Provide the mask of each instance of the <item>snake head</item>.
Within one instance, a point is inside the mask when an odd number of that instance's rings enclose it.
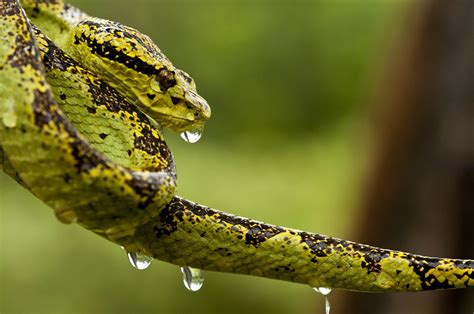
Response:
[[[204,98],[197,93],[194,81],[185,71],[164,66],[158,70],[157,74],[150,82],[151,91],[148,91],[146,97],[150,100],[148,113],[164,126],[179,132],[199,128],[203,125],[206,120],[210,118],[211,112],[210,107]],[[142,99],[145,103],[148,99]]]
[[[96,18],[86,18],[76,25],[66,48],[67,52],[86,67],[95,71],[95,74],[105,80],[125,97],[163,126],[178,132],[189,131],[202,128],[205,122],[210,118],[211,112],[209,105],[197,92],[194,80],[185,72],[176,68],[149,37],[132,28],[114,22]]]

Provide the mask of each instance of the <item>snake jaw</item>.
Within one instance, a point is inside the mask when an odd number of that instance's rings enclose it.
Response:
[[[161,104],[155,104],[149,107],[151,109],[146,113],[148,114],[159,123],[162,127],[170,129],[176,132],[191,131],[191,130],[202,129],[204,125],[207,118],[203,120],[201,116],[197,116],[191,112],[189,112],[188,105],[185,101],[181,101],[180,104],[174,106],[173,108],[165,106]]]

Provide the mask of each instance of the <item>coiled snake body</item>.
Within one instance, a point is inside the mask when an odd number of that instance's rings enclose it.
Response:
[[[207,270],[247,274],[296,282],[316,286],[374,292],[391,291],[412,291],[474,287],[474,260],[432,258],[379,248],[316,234],[267,224],[232,215],[194,203],[175,195],[176,177],[172,154],[162,137],[161,126],[180,132],[198,132],[210,115],[209,105],[197,94],[193,80],[184,72],[175,68],[148,37],[131,28],[112,22],[89,17],[79,10],[58,0],[22,1],[26,14],[17,0],[0,0],[0,35],[2,39],[0,47],[0,168],[50,206],[61,221],[68,223],[75,222],[105,238],[124,247],[129,252],[136,252],[181,266],[189,266]]]

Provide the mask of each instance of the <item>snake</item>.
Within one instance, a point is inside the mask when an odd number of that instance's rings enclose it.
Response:
[[[189,74],[174,67],[172,63],[149,37],[132,28],[115,22],[89,16],[79,9],[60,0],[0,0],[0,169],[49,206],[62,223],[75,223],[120,246],[129,252],[171,263],[183,267],[264,277],[320,287],[369,292],[417,291],[474,287],[474,260],[430,257],[376,247],[314,233],[269,224],[234,215],[193,202],[175,194],[177,177],[173,156],[163,137],[163,127],[188,136],[199,135],[211,114],[210,106],[197,92],[195,83]]]

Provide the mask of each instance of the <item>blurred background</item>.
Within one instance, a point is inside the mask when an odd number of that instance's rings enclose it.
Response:
[[[256,0],[229,1],[207,0],[105,0],[99,1],[78,0],[70,2],[92,15],[118,21],[138,29],[150,36],[177,67],[189,73],[197,83],[199,93],[207,99],[212,108],[212,118],[208,123],[202,139],[196,144],[187,144],[176,134],[167,131],[166,138],[175,156],[179,175],[179,195],[221,210],[267,222],[354,240],[364,240],[370,244],[408,250],[408,242],[386,241],[376,235],[368,239],[363,234],[372,234],[365,204],[369,199],[374,160],[378,158],[377,129],[373,128],[373,119],[379,93],[373,92],[383,83],[384,69],[399,56],[393,51],[406,27],[407,13],[414,8],[405,0],[318,0],[278,1]],[[184,288],[178,267],[157,261],[143,272],[130,267],[125,253],[118,247],[77,226],[63,225],[56,220],[52,211],[4,174],[0,172],[0,313],[323,313],[325,299],[306,286],[253,277],[207,272],[203,289],[193,294]],[[342,313],[343,307],[355,305],[361,294],[336,291],[329,295],[334,313]],[[401,295],[398,301],[415,300],[422,309],[428,300]],[[382,299],[379,295],[369,295],[358,301],[368,305]],[[445,254],[434,249],[416,253],[436,255]],[[381,303],[373,308],[374,313],[384,312]],[[410,220],[410,214],[403,214],[399,221]],[[396,207],[391,213],[397,217]]]

